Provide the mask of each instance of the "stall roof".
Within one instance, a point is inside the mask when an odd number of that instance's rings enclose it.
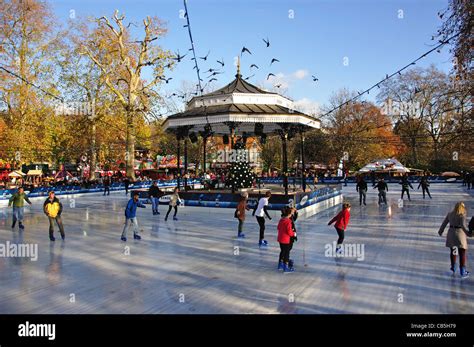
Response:
[[[15,171],[14,171],[8,174],[9,177],[23,177],[25,174],[22,172],[17,170]]]
[[[378,172],[398,172],[403,173],[410,172],[410,170],[404,166],[397,160],[393,158],[387,159],[379,159],[366,165],[358,171],[363,173],[365,172],[369,172],[373,171]]]
[[[27,176],[42,176],[43,174],[42,170],[29,170],[27,174]]]

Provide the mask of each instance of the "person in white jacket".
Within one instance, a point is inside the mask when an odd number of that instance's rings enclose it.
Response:
[[[173,216],[173,220],[177,221],[178,220],[176,216],[178,211],[178,205],[181,204],[181,200],[178,193],[179,191],[177,187],[176,187],[173,192],[173,193],[170,198],[169,207],[165,219],[166,222],[173,207],[175,211]]]

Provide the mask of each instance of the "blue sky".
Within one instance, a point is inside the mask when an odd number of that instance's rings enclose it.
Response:
[[[231,81],[235,74],[234,58],[244,46],[251,50],[252,55],[244,54],[242,61],[242,73],[244,77],[255,74],[249,81],[257,85],[264,85],[269,88],[274,84],[281,83],[291,98],[308,103],[326,104],[331,93],[343,87],[353,90],[363,90],[416,58],[431,48],[431,37],[442,23],[436,13],[447,6],[447,0],[244,0],[188,0],[192,31],[198,56],[204,56],[210,50],[208,63],[199,60],[201,71],[220,66],[215,60],[223,58],[226,65],[214,86],[219,88]],[[160,42],[164,48],[185,53],[190,46],[184,19],[180,18],[180,11],[184,8],[182,0],[59,0],[52,2],[58,20],[66,22],[72,9],[77,17],[111,15],[116,8],[124,12],[130,21],[139,21],[148,15],[156,15],[166,22],[169,34]],[[189,55],[167,76],[174,79],[162,87],[165,92],[170,93],[185,81],[196,83],[197,78]],[[417,66],[428,66],[432,64],[447,72],[451,69],[451,60],[447,46],[439,53],[433,53],[419,62]],[[271,72],[278,76],[271,84],[266,81],[266,75]],[[261,68],[253,71],[248,68],[253,62]],[[270,47],[266,48],[262,38],[269,37]],[[271,58],[276,58],[281,61],[269,67]],[[313,83],[311,75],[318,77],[319,81]]]

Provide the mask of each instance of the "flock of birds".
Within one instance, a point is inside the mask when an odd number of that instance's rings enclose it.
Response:
[[[217,67],[212,67],[202,73],[207,74],[206,79],[206,83],[200,90],[202,93],[206,87],[211,83],[218,80],[218,75],[222,74],[224,73],[223,69],[225,65],[224,58],[215,61],[219,64]],[[189,53],[183,54],[182,55],[178,49],[172,58],[176,63],[181,63]],[[209,62],[210,60],[209,56],[212,51],[208,50],[207,55],[196,57],[204,62]],[[253,55],[250,49],[244,46],[241,50],[240,54],[241,58],[244,54]],[[184,100],[189,94],[183,93],[173,93],[168,96],[170,97],[177,96]],[[250,71],[260,70],[260,68],[257,64],[253,63],[249,65]],[[269,63],[269,67],[271,67],[275,64],[281,61],[277,58],[273,57]],[[270,41],[267,37],[262,39],[267,49],[271,46]],[[267,82],[272,76],[275,80],[277,77],[273,72],[269,72],[266,77]],[[200,83],[196,85],[196,92],[190,94],[193,96],[197,96],[200,85]],[[172,77],[169,78],[161,77],[161,80],[168,84]],[[256,75],[255,73],[243,78],[244,80],[248,80]],[[313,75],[311,77],[313,82],[317,82],[320,79]],[[275,88],[281,88],[283,84],[279,83],[272,86]],[[198,64],[194,65],[193,69],[199,69]],[[194,61],[197,59],[193,56],[190,60]],[[168,68],[172,66],[172,63],[166,65]],[[204,81],[200,76],[200,82],[204,82]],[[193,47],[188,50],[193,52]]]

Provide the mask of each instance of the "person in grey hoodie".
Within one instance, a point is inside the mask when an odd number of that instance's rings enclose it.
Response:
[[[460,271],[461,277],[465,278],[469,276],[469,273],[466,269],[466,259],[468,246],[467,237],[472,237],[472,230],[469,230],[467,226],[466,209],[463,202],[458,202],[452,211],[447,214],[438,232],[441,237],[445,229],[449,222],[449,227],[445,246],[450,248],[451,271],[454,275],[456,271],[456,261],[457,255],[459,255]]]

